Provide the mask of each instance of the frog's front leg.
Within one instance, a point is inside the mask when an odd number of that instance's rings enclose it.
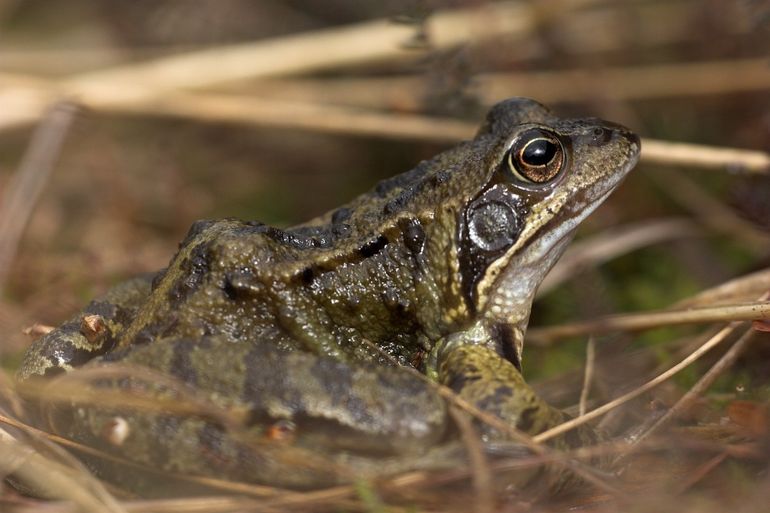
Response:
[[[495,345],[489,342],[491,337],[484,336],[484,329],[477,326],[466,332],[456,333],[439,342],[432,357],[434,377],[464,399],[484,412],[492,414],[519,430],[530,435],[534,435],[556,426],[569,419],[568,415],[547,403],[526,383],[516,365],[502,356],[494,349]],[[589,427],[582,426],[561,437],[557,437],[552,445],[567,449],[594,443],[598,440],[596,433]],[[510,438],[484,422],[479,422],[479,429],[485,438],[492,441]]]

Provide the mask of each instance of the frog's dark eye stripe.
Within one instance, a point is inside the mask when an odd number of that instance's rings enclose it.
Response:
[[[510,172],[517,181],[527,184],[545,184],[557,177],[564,166],[565,159],[564,154],[564,148],[557,135],[542,129],[534,128],[524,132],[518,136],[507,153],[507,165]]]

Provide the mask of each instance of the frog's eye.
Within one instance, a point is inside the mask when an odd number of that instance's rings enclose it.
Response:
[[[545,130],[536,128],[525,131],[517,137],[507,154],[507,164],[510,171],[517,180],[529,184],[545,184],[557,177],[564,166],[565,159],[564,154],[564,148],[557,135]]]

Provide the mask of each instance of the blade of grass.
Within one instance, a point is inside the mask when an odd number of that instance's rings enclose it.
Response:
[[[770,319],[770,302],[764,301],[757,302],[715,306],[698,307],[689,309],[667,310],[630,314],[624,314],[608,316],[601,318],[556,326],[529,329],[527,333],[527,344],[545,345],[551,343],[560,338],[617,331],[635,331],[675,325],[732,321],[759,320]]]
[[[47,181],[59,154],[65,137],[77,111],[73,105],[64,103],[56,105],[50,110],[33,134],[18,170],[11,180],[0,202],[0,295],[1,295],[21,237]]]

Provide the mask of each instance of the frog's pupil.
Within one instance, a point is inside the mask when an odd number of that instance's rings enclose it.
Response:
[[[532,166],[543,166],[548,164],[555,157],[557,150],[557,145],[546,139],[536,139],[526,145],[522,152],[522,161],[526,164]]]

